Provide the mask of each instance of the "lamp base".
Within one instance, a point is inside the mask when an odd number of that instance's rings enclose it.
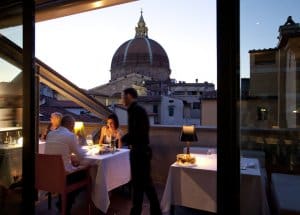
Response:
[[[176,159],[177,164],[179,164],[180,166],[180,164],[184,165],[189,164],[194,164],[196,161],[195,157],[194,157],[189,154],[177,154]]]
[[[187,142],[187,153],[185,153],[189,155],[190,153],[190,142]]]

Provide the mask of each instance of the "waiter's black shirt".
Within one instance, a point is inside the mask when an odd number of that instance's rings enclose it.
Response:
[[[144,108],[139,105],[135,102],[130,105],[130,106],[127,111],[128,111],[128,133],[124,136],[123,141],[125,142],[133,148],[143,148],[149,144],[149,121],[148,116]]]

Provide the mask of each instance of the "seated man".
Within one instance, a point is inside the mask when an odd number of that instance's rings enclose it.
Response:
[[[83,161],[85,154],[84,149],[83,151],[78,143],[77,136],[73,133],[75,121],[73,117],[68,115],[67,115],[62,118],[61,122],[61,126],[55,130],[49,132],[46,139],[45,150],[45,154],[61,154],[62,156],[66,171],[71,173],[74,169],[74,165],[72,165],[70,158],[72,157],[74,160],[74,163],[79,163],[77,162]],[[75,155],[76,156],[71,156],[71,155]],[[76,162],[75,160],[76,158],[77,160]]]
[[[62,118],[61,122],[61,126],[55,130],[52,131],[47,135],[45,147],[45,154],[61,154],[64,164],[66,172],[71,172],[77,169],[76,166],[83,165],[88,165],[88,163],[84,160],[85,152],[81,149],[76,136],[73,132],[75,121],[72,116],[67,115]],[[85,172],[78,171],[74,173],[67,176],[67,183],[71,184],[82,179],[86,177]],[[68,195],[67,212],[70,213],[73,202],[78,192],[75,192]],[[60,201],[58,205],[60,206]]]

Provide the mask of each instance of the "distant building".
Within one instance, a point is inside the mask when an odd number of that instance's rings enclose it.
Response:
[[[144,97],[140,97],[138,101],[146,110],[146,111],[154,116],[154,124],[171,125],[180,125],[184,123],[184,105],[182,100],[166,96],[146,96]]]
[[[184,115],[184,104],[182,100],[171,97],[165,96],[142,96],[138,98],[139,104],[143,106],[147,112],[150,120],[151,125],[157,124],[168,125],[181,125],[185,123],[195,124],[199,125],[199,121],[188,120]],[[127,124],[127,109],[123,105],[117,104],[115,105],[109,105],[110,109],[117,114],[119,118],[120,124]]]
[[[212,92],[210,93],[215,93],[215,88],[214,84],[206,82],[202,83],[198,83],[197,79],[195,83],[186,83],[184,82],[174,83],[170,85],[170,95],[173,97],[183,100],[185,105],[185,111],[186,109],[185,116],[188,118],[195,119],[199,119],[201,114],[201,99],[206,95],[203,95]]]
[[[104,121],[101,119],[87,110],[81,106],[74,102],[65,98],[47,86],[41,83],[40,86],[40,92],[39,111],[39,115],[40,121],[50,121],[51,113],[55,112],[59,112],[63,114],[64,115],[70,115],[74,117],[76,121],[79,121],[95,123],[101,123]]]
[[[241,97],[242,99],[245,98],[249,97],[250,83],[250,78],[241,78],[241,84],[240,82],[241,86]]]
[[[215,92],[214,84],[210,83],[198,83],[198,80],[194,83],[177,82],[169,78],[171,73],[168,55],[162,46],[157,42],[148,37],[148,29],[146,25],[142,13],[135,29],[136,31],[135,37],[123,43],[116,51],[112,59],[111,66],[111,80],[106,84],[93,88],[88,91],[89,94],[103,103],[112,106],[120,104],[121,94],[125,88],[132,87],[136,89],[144,101],[140,103],[147,109],[149,114],[153,114],[154,124],[179,125],[186,123],[200,125],[201,105],[201,97],[204,92]],[[175,102],[169,105],[167,100]],[[175,117],[168,113],[174,113]]]
[[[300,111],[300,60],[300,24],[293,21],[289,16],[285,24],[279,27],[278,45],[274,48],[269,49],[253,50],[249,50],[250,58],[250,85],[249,96],[244,99],[241,111],[242,115],[242,119],[241,123],[246,126],[263,127],[296,128],[300,127],[300,115],[298,114]]]
[[[141,87],[139,94],[144,95],[148,95],[146,84],[146,81],[150,85],[165,83],[170,83],[170,78],[169,78],[171,71],[168,57],[166,52],[160,44],[154,40],[150,39],[148,36],[148,29],[141,13],[136,30],[135,37],[123,43],[116,51],[112,58],[111,67],[111,78],[110,82],[104,85],[96,87],[90,90],[92,92],[98,92],[110,96],[123,90],[128,87]],[[167,93],[166,89],[159,88],[160,94]]]
[[[206,92],[202,94],[201,105],[201,125],[204,126],[211,126],[216,127],[217,125],[217,93],[215,92]]]

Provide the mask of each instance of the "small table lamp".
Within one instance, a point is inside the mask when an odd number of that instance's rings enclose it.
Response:
[[[180,137],[180,141],[188,143],[187,144],[187,154],[190,154],[190,149],[189,151],[190,143],[190,142],[194,142],[198,140],[197,137],[196,133],[196,129],[195,129],[194,125],[186,126],[185,124],[182,128],[181,136]]]
[[[77,134],[78,132],[82,132],[82,131],[84,128],[84,123],[80,121],[75,121],[74,129],[74,133]]]

